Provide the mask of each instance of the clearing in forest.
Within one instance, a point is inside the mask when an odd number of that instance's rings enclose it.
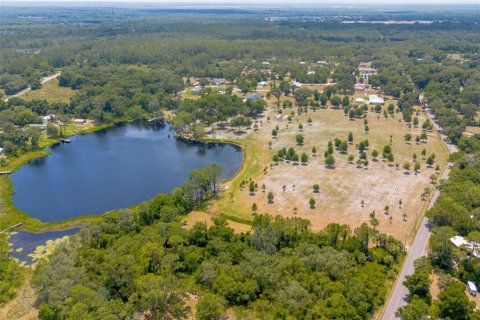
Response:
[[[255,202],[259,214],[266,213],[290,217],[296,216],[310,220],[315,231],[331,223],[350,224],[353,228],[365,222],[370,224],[372,211],[379,222],[378,229],[408,243],[411,241],[416,221],[425,213],[428,196],[421,198],[427,187],[433,191],[432,176],[438,173],[436,169],[438,164],[441,173],[446,163],[448,154],[436,131],[427,131],[427,140],[417,143],[414,139],[422,134],[422,124],[428,117],[418,108],[419,126],[414,126],[398,120],[402,118],[401,113],[395,113],[385,118],[383,112],[392,101],[387,101],[380,113],[370,111],[365,118],[368,122],[369,131],[365,133],[365,123],[363,118],[352,120],[342,110],[322,109],[298,115],[298,108],[283,109],[283,115],[295,113],[291,121],[276,119],[275,108],[270,108],[258,122],[258,129],[237,140],[245,147],[246,157],[243,169],[233,180],[226,182],[222,198],[212,206],[210,211],[241,219],[254,219],[252,207]],[[334,149],[335,168],[325,166],[324,154],[329,142],[337,138],[343,141],[348,139],[349,132],[353,133],[353,142],[349,144],[346,154]],[[288,150],[291,146],[299,157],[303,152],[308,155],[308,163],[304,165],[281,161],[273,166],[272,156],[284,147]],[[360,154],[358,147],[359,143],[368,139],[369,145],[366,151],[369,166],[357,165]],[[383,147],[390,144],[395,160],[390,162],[382,157]],[[436,156],[434,165],[428,167],[426,160],[433,152]],[[249,189],[250,178],[258,188],[252,194]],[[301,146],[296,143],[296,137],[299,133],[305,138]],[[272,131],[278,126],[278,138],[272,138]],[[380,153],[375,161],[372,156],[373,149]],[[416,162],[421,165],[418,173],[413,170]],[[407,161],[410,165],[410,171],[402,168]],[[269,203],[267,195],[273,193],[273,201]],[[408,143],[404,137],[409,134],[413,137]],[[319,187],[319,193],[312,189],[316,183]],[[311,207],[309,202],[312,197],[316,204]],[[317,150],[316,156],[311,153],[314,146]],[[352,162],[348,160],[349,155],[355,155]],[[299,124],[303,124],[303,129],[299,129]],[[421,155],[426,148],[426,156]]]
[[[18,97],[27,101],[36,100],[45,100],[51,103],[55,102],[70,103],[70,99],[76,92],[70,88],[66,87],[60,87],[59,84],[58,79],[54,79],[54,80],[44,83],[40,89],[36,90],[31,90]]]

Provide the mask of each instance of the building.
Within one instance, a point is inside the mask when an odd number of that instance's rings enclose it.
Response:
[[[369,95],[369,104],[379,105],[383,105],[385,103],[383,98],[380,97],[376,95]]]
[[[369,76],[375,74],[376,74],[376,69],[372,67],[372,61],[367,61],[369,62],[360,62],[358,66],[358,70],[360,74],[360,75],[363,79],[368,80]]]
[[[477,253],[477,248],[479,248],[479,244],[477,243],[466,240],[464,237],[460,236],[455,236],[449,239],[457,248],[465,247],[470,250],[473,256],[477,258],[479,258],[480,256],[478,252]]]
[[[47,116],[42,117],[42,121],[45,126],[47,124],[54,121],[55,117],[54,113],[49,115],[45,115]]]
[[[291,84],[292,87],[300,88],[302,85],[301,83],[296,81],[292,81]]]
[[[75,124],[84,124],[86,123],[86,119],[82,119],[78,118],[80,119],[74,119],[73,122]]]
[[[195,94],[199,94],[203,88],[201,86],[198,85],[194,87],[191,89],[191,91],[194,95]]]
[[[364,104],[365,102],[363,98],[357,98],[356,97],[355,102],[359,104]]]
[[[362,83],[357,83],[354,85],[354,89],[357,91],[362,91],[366,90],[367,86],[366,84]]]
[[[269,84],[265,81],[260,81],[257,85],[257,87],[262,87],[262,88],[267,86]]]
[[[212,85],[215,86],[223,86],[225,84],[225,80],[223,79],[213,79],[211,82]]]
[[[246,102],[248,100],[261,100],[263,97],[263,95],[259,93],[255,93],[253,94],[249,94],[245,96],[244,102]]]
[[[316,62],[316,64],[321,65],[327,65],[328,63],[328,62],[321,60],[320,60]]]

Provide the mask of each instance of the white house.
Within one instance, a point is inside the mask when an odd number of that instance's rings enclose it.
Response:
[[[359,104],[364,104],[365,102],[363,98],[357,98],[356,97],[355,102]]]
[[[257,85],[257,87],[262,87],[262,88],[267,86],[269,84],[265,81],[260,81]]]
[[[201,92],[202,88],[201,86],[197,85],[198,86],[194,86],[191,90],[191,92],[195,94],[199,94]]]
[[[479,259],[480,255],[478,252],[476,248],[480,248],[480,244],[466,240],[464,237],[460,236],[455,236],[451,238],[450,239],[450,240],[455,246],[459,248],[463,246],[464,246],[468,249],[471,250],[473,256]]]
[[[328,64],[326,61],[320,60],[316,62],[318,65],[324,65]]]
[[[383,98],[380,97],[376,95],[369,95],[369,104],[373,104],[382,105],[385,103]]]
[[[80,119],[74,119],[73,122],[75,124],[84,124],[86,123],[86,119],[82,119],[78,118]]]
[[[54,121],[55,115],[53,114],[48,114],[50,115],[45,115],[47,116],[42,117],[42,121],[44,125],[45,125],[53,121]]]
[[[294,87],[299,88],[303,85],[301,83],[296,81],[292,81],[291,85]]]

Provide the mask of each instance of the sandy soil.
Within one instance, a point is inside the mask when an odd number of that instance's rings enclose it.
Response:
[[[242,180],[252,178],[259,186],[259,191],[251,196],[246,188],[240,190],[238,178],[228,183],[229,195],[218,208],[220,212],[251,218],[251,205],[257,203],[259,213],[279,214],[283,216],[293,216],[296,207],[298,216],[309,219],[315,231],[331,223],[345,223],[354,227],[364,222],[369,222],[369,215],[373,210],[380,221],[379,229],[404,241],[410,242],[416,219],[420,219],[426,208],[426,202],[421,200],[421,194],[426,187],[431,188],[430,176],[435,173],[435,168],[428,168],[421,154],[422,149],[427,149],[427,155],[435,152],[438,165],[442,167],[446,164],[447,152],[435,132],[429,132],[427,143],[405,143],[404,137],[405,133],[411,133],[414,138],[423,131],[419,128],[409,128],[404,122],[399,122],[400,114],[385,119],[383,115],[371,112],[367,115],[369,134],[364,133],[364,119],[349,120],[341,110],[326,109],[295,116],[291,123],[275,121],[275,111],[270,109],[262,120],[257,131],[233,137],[247,144],[255,144],[254,154],[249,161],[256,162],[257,169],[246,168],[251,174],[242,176]],[[357,161],[359,153],[355,145],[367,138],[371,144],[367,153],[370,164],[367,169],[358,167],[347,162],[348,155],[334,151],[336,163],[335,169],[325,168],[323,152],[327,149],[327,142],[336,138],[346,140],[349,132],[354,134],[354,143],[349,146],[348,154],[354,154]],[[308,165],[294,165],[290,163],[281,163],[272,167],[272,155],[282,147],[293,147],[299,155],[304,152],[310,156]],[[372,160],[371,152],[375,149],[382,153],[383,147],[389,143],[392,136],[392,147],[396,162],[400,165],[399,169],[389,165],[379,157],[377,162]],[[409,161],[413,169],[414,162],[412,157],[415,152],[422,167],[418,175],[411,170],[407,175],[401,168],[404,162]],[[305,140],[304,146],[297,146],[294,139],[297,134],[304,134]],[[275,195],[274,203],[268,204],[266,197],[269,190]],[[272,138],[271,132],[276,126],[280,128],[278,138]],[[308,202],[311,196],[316,200],[316,208],[310,209]],[[312,188],[313,184],[320,184],[320,193],[313,193]],[[419,115],[420,124],[427,118],[421,111]],[[314,145],[317,149],[317,155],[313,158],[311,150]],[[232,138],[231,133],[220,133],[223,138]],[[260,188],[264,183],[268,192],[262,192]],[[289,114],[293,110],[285,109],[283,114]],[[385,205],[390,207],[388,214],[384,211]],[[302,131],[297,128],[300,122],[304,127]],[[307,118],[312,118],[312,124],[307,123]],[[267,146],[272,141],[272,150]],[[403,217],[404,212],[407,216],[405,222]],[[285,184],[287,191],[282,191]],[[361,92],[355,96],[363,96]],[[401,199],[403,204],[399,205]]]

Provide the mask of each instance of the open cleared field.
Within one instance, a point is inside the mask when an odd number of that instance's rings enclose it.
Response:
[[[75,91],[69,88],[59,86],[58,79],[54,79],[54,80],[47,82],[43,84],[41,89],[37,90],[31,90],[20,96],[23,99],[28,101],[33,100],[46,100],[51,103],[54,102],[60,102],[69,103],[71,98],[75,93]]]
[[[271,109],[265,113],[258,130],[237,141],[245,147],[247,157],[242,172],[234,179],[226,183],[223,198],[213,206],[212,210],[231,216],[236,216],[246,219],[253,217],[251,208],[254,202],[258,207],[258,213],[266,213],[285,216],[294,216],[294,208],[297,208],[297,216],[308,219],[312,222],[313,229],[320,229],[331,223],[345,223],[354,227],[364,222],[369,222],[371,212],[375,211],[380,222],[379,229],[409,243],[416,223],[416,218],[420,218],[425,211],[427,202],[421,200],[421,195],[426,187],[433,188],[429,177],[437,171],[432,167],[428,168],[421,154],[422,149],[427,149],[427,156],[436,153],[436,162],[443,170],[447,157],[447,153],[438,135],[434,132],[428,132],[428,139],[426,143],[416,143],[413,139],[422,132],[421,128],[409,128],[407,124],[398,121],[402,115],[398,113],[386,120],[382,114],[369,112],[367,116],[369,133],[364,133],[364,119],[349,120],[342,110],[323,109],[300,115],[296,114],[291,123],[275,121],[275,111]],[[323,154],[329,141],[336,139],[347,140],[349,131],[353,133],[354,141],[348,148],[348,154],[342,154],[335,149],[334,155],[336,161],[335,169],[325,167]],[[272,166],[272,155],[283,147],[293,147],[299,155],[304,152],[309,155],[308,165],[296,165],[282,162]],[[356,164],[349,163],[347,159],[350,154],[355,155],[354,163],[360,157],[356,145],[364,139],[369,139],[368,159],[370,166],[358,168]],[[390,135],[392,139],[392,148],[398,168],[382,159],[383,146],[390,144]],[[258,184],[258,191],[252,196],[248,190],[248,185],[241,190],[240,181],[251,179]],[[413,171],[414,162],[412,157],[415,152],[422,167],[417,175]],[[300,133],[306,138],[303,146],[296,145],[294,137]],[[278,138],[272,139],[271,131],[277,126],[280,128]],[[408,174],[401,167],[407,160],[412,166]],[[380,154],[377,161],[373,161],[371,154],[375,148]],[[274,193],[274,202],[269,204],[267,198],[269,190]],[[414,137],[410,143],[405,142],[404,136],[408,132]],[[315,209],[310,208],[308,201],[312,196],[316,201]],[[314,193],[312,189],[313,184],[320,184],[320,193]],[[420,111],[419,115],[420,125],[427,117]],[[312,156],[312,146],[317,147],[317,156]],[[302,131],[297,128],[300,122],[304,127]],[[284,109],[285,114],[297,110]],[[261,192],[263,183],[266,187],[266,192]],[[308,118],[312,118],[312,124],[307,123]],[[272,140],[272,150],[267,144]],[[383,210],[389,205],[388,214]],[[402,216],[407,214],[405,222]]]

